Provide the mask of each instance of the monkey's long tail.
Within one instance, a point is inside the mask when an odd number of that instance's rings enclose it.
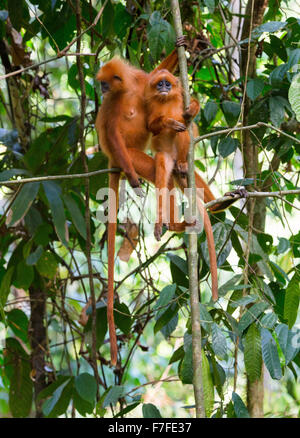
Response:
[[[217,260],[216,256],[214,239],[213,234],[211,223],[207,212],[203,204],[203,200],[197,195],[196,201],[198,210],[203,220],[204,228],[206,235],[209,255],[210,263],[210,269],[212,280],[212,297],[215,302],[218,298],[218,288],[217,265]],[[197,189],[204,189],[204,201],[208,203],[207,196],[209,199],[210,195],[214,200],[213,194],[210,191],[207,185],[195,171],[195,180]],[[186,183],[185,185],[184,180],[180,178],[176,178],[177,181],[182,191],[186,188]]]
[[[119,190],[119,185],[120,173],[110,173],[109,178],[109,186],[110,190],[109,193],[108,216],[109,221],[108,224],[108,286],[107,309],[107,315],[109,334],[110,341],[111,361],[112,365],[115,366],[117,362],[117,340],[116,333],[113,310],[114,302],[114,267],[115,245],[115,239],[117,227],[118,196]]]

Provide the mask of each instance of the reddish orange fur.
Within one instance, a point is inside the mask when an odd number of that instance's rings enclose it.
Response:
[[[109,157],[109,167],[120,167],[125,173],[131,185],[135,187],[139,185],[138,175],[155,184],[156,173],[155,162],[151,157],[142,152],[151,141],[151,135],[146,126],[146,118],[144,96],[145,87],[149,80],[161,69],[167,69],[173,72],[176,68],[178,63],[177,50],[174,50],[152,73],[148,74],[143,71],[133,67],[121,59],[115,58],[102,67],[97,74],[97,80],[109,82],[110,90],[104,94],[103,102],[99,110],[95,124],[102,151]],[[111,350],[111,363],[116,366],[117,360],[117,343],[113,313],[114,281],[114,252],[116,228],[116,223],[108,224],[108,303],[107,308]],[[185,160],[190,138],[186,132],[178,133],[178,139],[182,145],[178,147],[178,163]],[[199,175],[195,173],[197,187],[204,189],[204,201],[207,202],[215,199],[209,188]],[[181,231],[181,224],[176,224],[176,216],[173,202],[170,203],[170,230]],[[109,186],[115,191],[117,198],[119,183],[119,174],[114,174],[110,178]],[[174,186],[174,182],[171,177],[168,184],[171,190]],[[114,208],[110,198],[109,209]],[[184,183],[179,180],[179,185],[183,189]],[[121,78],[122,82],[115,78],[115,74]]]
[[[165,69],[153,75],[146,87],[145,92],[147,119],[148,128],[153,134],[151,146],[156,153],[155,158],[156,173],[155,176],[155,187],[160,190],[170,188],[171,177],[175,162],[182,172],[187,166],[187,155],[190,142],[190,138],[185,126],[199,111],[200,107],[199,103],[193,99],[188,109],[184,111],[182,88],[178,79]],[[217,264],[213,234],[209,217],[199,197],[197,203],[199,211],[203,219],[204,227],[206,234],[208,247],[210,258],[210,266],[212,277],[212,296],[215,301],[218,297],[217,268]],[[155,227],[155,236],[159,241],[161,234],[163,222],[165,223],[167,203],[163,196],[159,194],[158,201],[157,221]],[[172,85],[168,92],[164,89],[162,94],[158,86],[161,81],[167,81]],[[179,225],[187,226],[184,221],[182,224],[177,224],[178,232],[180,229]],[[198,183],[204,181],[198,178]],[[181,183],[182,190],[184,188],[183,183]]]
[[[98,113],[95,124],[97,130],[102,151],[109,157],[109,167],[120,167],[124,172],[133,188],[139,186],[138,174],[149,180],[153,180],[155,169],[146,158],[152,159],[142,152],[147,146],[151,139],[151,134],[146,127],[146,117],[144,103],[144,89],[151,75],[141,70],[135,68],[119,58],[114,58],[100,69],[96,77],[98,81],[106,82],[109,86],[109,90],[104,94],[103,101]],[[117,341],[113,316],[114,278],[114,252],[116,228],[116,223],[108,223],[108,298],[107,309],[111,351],[111,365],[117,365]],[[175,50],[151,73],[153,74],[161,68],[167,68],[173,71],[178,64],[177,51]],[[119,183],[119,174],[110,174],[109,187],[115,191],[117,199]],[[109,210],[116,210],[116,205],[112,204],[113,200],[109,198]]]

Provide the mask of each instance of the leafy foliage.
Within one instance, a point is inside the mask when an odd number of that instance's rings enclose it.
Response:
[[[122,417],[129,413],[146,418],[190,416],[188,406],[194,376],[191,314],[189,302],[188,241],[186,235],[165,235],[163,243],[157,246],[148,219],[141,221],[137,249],[127,263],[115,259],[116,278],[115,319],[122,367],[114,370],[110,367],[106,310],[107,264],[106,227],[98,218],[98,210],[106,208],[105,200],[97,195],[99,189],[108,187],[107,173],[90,177],[88,189],[84,178],[59,179],[8,185],[8,180],[56,175],[73,175],[86,172],[79,136],[82,129],[86,148],[86,161],[89,172],[107,168],[107,159],[96,146],[98,142],[94,127],[97,108],[101,103],[100,90],[95,78],[99,66],[116,54],[126,57],[136,67],[149,71],[175,47],[174,25],[168,1],[120,2],[108,0],[96,25],[92,24],[104,2],[81,0],[81,29],[77,28],[74,2],[59,0],[3,0],[0,13],[0,42],[1,76],[24,67],[22,73],[3,80],[0,95],[0,332],[5,334],[0,350],[0,415],[16,417],[42,416]],[[247,76],[243,70],[243,56],[248,54],[248,37],[241,42],[237,34],[238,47],[228,47],[228,29],[235,33],[233,18],[237,19],[242,30],[244,14],[234,14],[228,5],[214,0],[184,1],[180,2],[184,31],[187,35],[188,69],[191,90],[201,102],[201,110],[195,121],[202,135],[215,134],[195,148],[196,164],[201,173],[206,172],[211,177],[218,168],[211,190],[219,194],[228,191],[228,185],[261,191],[291,191],[299,188],[299,103],[300,21],[291,11],[284,12],[284,3],[270,1],[260,25],[252,31],[250,49],[256,52],[250,63]],[[248,418],[251,414],[240,395],[244,394],[245,374],[251,384],[259,382],[263,363],[271,378],[286,386],[290,400],[282,415],[294,415],[299,409],[299,399],[291,388],[299,377],[300,362],[299,305],[300,296],[299,283],[300,234],[293,207],[299,207],[298,195],[290,192],[282,201],[277,198],[256,199],[251,222],[249,202],[242,209],[240,204],[211,217],[218,260],[220,286],[218,303],[212,302],[207,281],[209,270],[209,256],[204,232],[198,235],[200,306],[202,341],[202,375],[206,416]],[[78,62],[62,51],[76,52],[74,38],[80,32],[84,88],[79,78]],[[131,219],[135,221],[141,210],[146,218],[146,208],[132,197],[126,200]],[[234,127],[259,123],[272,124],[276,129],[258,126],[245,135]],[[242,168],[246,168],[250,161],[257,163],[252,173],[240,172],[233,158],[243,158]],[[151,400],[150,383],[157,383],[161,378],[169,383],[159,382],[163,403],[157,395]],[[84,91],[88,100],[83,125],[80,119],[80,102]],[[96,321],[92,322],[91,282],[96,294]],[[120,213],[117,240],[118,247],[125,235]],[[97,374],[93,365],[93,341],[96,337]],[[93,277],[89,278],[87,261],[92,265]],[[230,134],[219,134],[225,128],[232,128]],[[88,261],[88,248],[93,252]]]

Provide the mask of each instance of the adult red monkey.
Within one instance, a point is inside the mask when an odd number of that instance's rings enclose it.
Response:
[[[120,59],[114,58],[100,69],[96,77],[100,82],[103,95],[103,101],[97,116],[95,125],[97,130],[102,151],[109,157],[109,167],[120,167],[124,172],[131,186],[137,188],[140,184],[134,163],[139,159],[137,153],[129,154],[127,148],[135,148],[135,150],[144,150],[149,142],[152,134],[146,129],[146,117],[144,103],[144,89],[150,76],[145,72],[132,66]],[[117,360],[117,342],[113,312],[114,288],[114,253],[117,222],[116,214],[113,218],[112,213],[117,211],[120,173],[109,173],[109,188],[115,192],[115,201],[110,195],[109,200],[108,247],[108,289],[107,312],[111,351],[111,363],[116,366]],[[176,49],[153,71],[161,68],[168,69],[172,71],[176,68],[178,60]]]
[[[175,70],[178,61],[176,49],[150,74],[131,66],[119,58],[114,58],[100,69],[96,77],[100,82],[104,97],[95,122],[102,151],[109,157],[109,167],[121,167],[133,187],[139,187],[138,175],[154,183],[155,179],[155,164],[153,159],[142,152],[150,142],[151,134],[146,128],[146,116],[144,98],[144,91],[147,83],[153,75],[160,69]],[[108,289],[107,310],[111,352],[111,363],[116,366],[117,358],[117,341],[113,313],[114,285],[114,253],[117,218],[111,215],[108,225]],[[109,173],[109,188],[115,192],[115,201],[110,196],[109,205],[109,212],[117,212],[120,173]],[[203,188],[205,202],[215,199],[207,185],[199,175],[195,174],[197,187]],[[176,224],[169,228],[176,230]]]

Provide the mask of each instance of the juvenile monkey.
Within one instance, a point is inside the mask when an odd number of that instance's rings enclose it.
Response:
[[[200,109],[200,105],[196,99],[192,99],[191,103],[185,111],[184,108],[182,88],[178,79],[166,70],[161,70],[152,76],[145,89],[146,110],[147,118],[147,126],[149,130],[153,134],[151,146],[155,153],[155,186],[158,190],[157,209],[157,217],[154,234],[157,240],[160,240],[163,223],[167,222],[168,190],[175,185],[173,183],[172,173],[176,163],[177,169],[181,172],[186,173],[187,169],[187,155],[190,142],[190,138],[186,128],[186,123],[196,116]],[[213,234],[211,224],[207,213],[200,199],[197,198],[198,209],[203,219],[204,227],[206,234],[210,260],[210,266],[212,277],[212,297],[216,300],[218,296],[217,275],[217,264]],[[183,223],[178,225],[187,224]]]

